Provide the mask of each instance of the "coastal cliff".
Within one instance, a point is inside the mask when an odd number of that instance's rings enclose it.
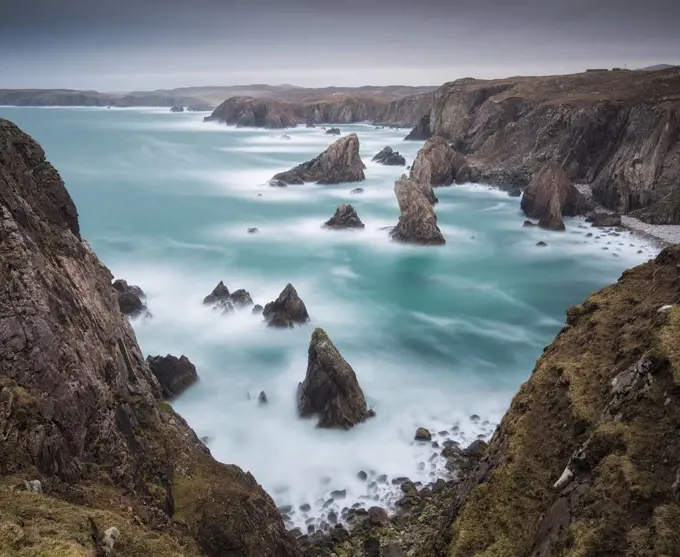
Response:
[[[653,72],[612,71],[560,76],[510,78],[498,80],[479,80],[468,78],[445,84],[437,91],[431,111],[422,118],[429,119],[429,132],[449,139],[457,150],[467,155],[472,172],[471,179],[510,188],[525,187],[546,162],[553,162],[562,167],[573,182],[592,185],[595,200],[610,209],[625,213],[639,211],[640,218],[659,224],[680,224],[680,212],[675,207],[680,180],[680,69]]]
[[[401,127],[413,127],[431,110],[434,100],[434,92],[428,92],[408,96],[390,101],[384,108],[382,112],[376,119],[378,123],[385,125],[391,125]]]
[[[263,555],[273,557],[298,555],[298,551],[272,501],[250,474],[234,466],[219,464],[187,424],[162,398],[161,387],[143,357],[132,329],[119,308],[110,273],[80,236],[77,210],[57,171],[49,164],[41,147],[12,123],[0,120],[0,457],[0,547],[5,555],[68,556],[105,555],[115,541],[115,555],[138,556],[182,556]]]

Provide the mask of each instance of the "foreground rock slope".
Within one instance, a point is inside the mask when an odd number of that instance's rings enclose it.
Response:
[[[0,119],[0,412],[0,548],[7,555],[103,555],[107,531],[115,527],[120,533],[115,550],[118,555],[149,556],[298,555],[272,501],[252,477],[235,466],[218,464],[181,417],[162,401],[160,385],[145,362],[130,325],[120,312],[110,273],[81,238],[77,211],[57,171],[48,163],[40,146],[12,123]],[[43,494],[25,492],[24,480],[40,480]]]
[[[565,76],[521,77],[496,80],[463,79],[444,84],[436,93],[432,109],[415,129],[413,135],[420,138],[434,133],[452,141],[458,151],[471,157],[472,180],[508,187],[525,187],[546,162],[552,161],[561,166],[573,182],[591,184],[596,202],[624,214],[634,211],[647,222],[680,224],[680,196],[676,195],[680,187],[680,68],[651,72],[620,71],[612,72],[595,72]]]

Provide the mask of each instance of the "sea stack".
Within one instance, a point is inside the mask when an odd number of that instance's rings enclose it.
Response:
[[[439,136],[432,136],[419,151],[411,169],[410,176],[424,186],[437,187],[451,185],[455,181],[461,182],[469,180],[470,172],[466,158],[451,147],[445,139]]]
[[[372,158],[372,161],[381,164],[388,166],[405,166],[406,162],[405,158],[397,151],[394,151],[391,146],[386,146],[377,154]]]
[[[275,175],[270,182],[273,185],[298,185],[307,182],[315,182],[319,184],[334,184],[344,182],[357,182],[365,179],[364,171],[365,166],[359,154],[359,137],[353,133],[335,141],[329,148],[315,158],[289,170]]]
[[[368,408],[365,398],[354,371],[339,352],[323,329],[317,327],[312,335],[308,351],[308,364],[305,378],[298,388],[298,412],[303,419],[318,415],[317,427],[348,429],[376,414]]]
[[[335,214],[329,220],[324,223],[324,228],[343,229],[363,229],[365,226],[360,219],[356,211],[352,205],[341,204],[337,208]]]
[[[437,218],[432,203],[423,190],[420,183],[403,174],[395,183],[394,189],[401,212],[398,223],[390,233],[391,237],[398,242],[426,245],[440,245],[445,243],[445,239],[437,224]]]
[[[303,324],[309,321],[309,316],[305,304],[300,298],[295,288],[289,282],[276,300],[265,305],[262,313],[269,327],[285,328],[289,328],[299,324]]]

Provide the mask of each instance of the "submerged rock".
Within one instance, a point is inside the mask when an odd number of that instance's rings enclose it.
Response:
[[[401,213],[398,224],[391,230],[390,235],[394,240],[405,243],[411,243],[425,245],[440,245],[446,242],[437,224],[437,218],[432,204],[418,183],[404,174],[395,184],[394,190],[397,198]]]
[[[326,228],[342,229],[353,228],[359,228],[363,229],[365,226],[361,221],[352,205],[341,204],[337,208],[335,213],[323,226]]]
[[[406,164],[406,160],[398,151],[394,151],[391,146],[386,146],[377,154],[372,158],[372,161],[385,165],[392,166],[398,166]]]
[[[191,386],[198,381],[198,376],[195,366],[183,355],[178,358],[169,354],[165,356],[148,356],[146,360],[152,372],[159,382],[165,399],[172,399],[181,394]]]
[[[239,289],[231,293],[230,299],[235,308],[243,308],[248,307],[253,305],[254,303],[249,293],[244,289]]]
[[[341,130],[339,128],[335,127],[331,127],[325,131],[325,134],[332,135],[339,135],[341,134]]]
[[[562,216],[575,216],[586,213],[587,205],[585,198],[570,181],[564,170],[554,163],[550,162],[543,167],[535,176],[524,192],[521,202],[521,208],[528,217],[539,219],[539,227],[555,230],[564,230]]]
[[[349,192],[352,194],[359,194],[364,193],[364,189],[362,188],[356,188],[352,190]]]
[[[365,166],[359,154],[359,140],[357,135],[352,133],[336,141],[328,147],[329,148],[315,158],[289,170],[275,175],[270,182],[270,185],[275,185],[279,187],[286,184],[298,185],[307,182],[315,182],[319,184],[334,184],[344,182],[353,182],[365,180],[364,170]]]
[[[308,351],[308,364],[305,378],[298,388],[298,413],[303,418],[319,416],[318,427],[348,429],[374,415],[373,411],[369,409],[354,371],[330,340],[324,330],[317,328],[312,335]]]
[[[282,328],[295,326],[297,324],[303,324],[309,321],[309,316],[304,303],[299,297],[297,292],[293,285],[289,283],[280,294],[277,300],[267,303],[263,310],[263,315],[269,326]]]
[[[140,287],[135,285],[129,285],[124,279],[116,279],[112,285],[117,294],[118,302],[120,310],[124,315],[131,317],[136,317],[140,315],[148,313],[147,307],[143,301],[146,296]]]

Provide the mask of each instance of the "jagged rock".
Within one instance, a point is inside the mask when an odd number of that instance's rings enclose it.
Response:
[[[432,438],[431,433],[425,428],[422,427],[418,428],[415,434],[414,439],[417,441],[424,441],[429,442]]]
[[[234,306],[230,297],[230,293],[228,289],[221,280],[210,294],[203,299],[203,304],[212,306],[212,309],[222,311],[222,313],[228,313],[234,311]]]
[[[255,314],[261,314],[263,311],[263,306],[259,304],[256,304],[252,309],[252,313]]]
[[[353,182],[365,180],[364,170],[365,166],[359,154],[359,140],[357,135],[352,133],[336,141],[328,147],[329,148],[315,158],[289,170],[275,175],[270,182],[270,185],[289,184],[302,184],[306,182],[315,182],[319,184],[334,184],[344,182]]]
[[[266,393],[263,391],[262,390],[258,396],[258,402],[261,404],[266,404],[268,403],[268,399]]]
[[[317,327],[312,335],[308,351],[308,364],[305,378],[298,388],[298,411],[300,416],[304,418],[315,416],[320,417],[316,427],[348,429],[374,415],[373,411],[369,409],[353,369],[344,359],[323,330]]]
[[[429,139],[432,135],[430,128],[430,120],[431,116],[429,111],[424,115],[422,116],[414,128],[409,133],[405,138],[405,140],[425,140]]]
[[[146,296],[140,287],[135,285],[129,285],[125,280],[117,279],[112,284],[114,289],[117,293],[119,308],[122,313],[130,317],[136,317],[140,315],[148,313],[147,307],[143,301]]]
[[[486,450],[488,446],[486,442],[478,439],[471,443],[463,452],[468,456],[474,458],[479,458],[483,455]]]
[[[413,163],[410,173],[411,178],[426,186],[436,187],[450,185],[460,177],[462,181],[467,181],[469,177],[469,169],[464,156],[456,152],[445,139],[439,136],[432,136],[419,151]]]
[[[385,165],[392,166],[398,166],[406,164],[406,160],[398,151],[394,151],[391,146],[386,146],[377,154],[373,157],[372,161]]]
[[[24,482],[26,491],[30,493],[36,493],[41,494],[43,493],[42,484],[39,480],[27,480]]]
[[[364,193],[364,189],[362,188],[356,188],[352,190],[349,192],[352,194],[359,194]]]
[[[341,130],[339,128],[335,127],[331,127],[325,131],[325,134],[334,135],[339,135],[341,134]]]
[[[292,327],[298,324],[303,324],[309,321],[309,316],[304,303],[299,297],[294,287],[289,283],[284,289],[275,301],[267,303],[263,310],[263,315],[269,327],[280,327],[278,328]]]
[[[586,221],[592,223],[592,227],[616,227],[621,226],[621,215],[617,214],[603,213],[592,213],[587,216]]]
[[[585,213],[587,204],[584,197],[573,185],[563,170],[554,163],[547,163],[534,178],[524,192],[521,202],[521,207],[525,214],[532,218],[538,218],[540,227],[552,230],[564,230],[563,215],[574,216]]]
[[[170,108],[170,112],[175,113],[179,113],[184,112],[184,107],[182,106],[175,105]]]
[[[390,231],[390,236],[395,240],[400,242],[427,245],[437,245],[444,244],[445,240],[437,224],[437,218],[430,200],[423,191],[420,184],[414,180],[404,175],[395,182],[394,190],[398,201],[401,213],[398,224]]]
[[[192,385],[198,381],[198,375],[195,366],[183,355],[179,358],[169,354],[165,356],[147,356],[147,362],[150,369],[160,384],[165,399],[172,399],[181,394]]]
[[[269,99],[240,96],[227,99],[214,110],[210,116],[206,117],[204,121],[216,121],[239,127],[279,128],[296,127],[297,123],[292,108],[288,105]]]
[[[341,204],[337,208],[335,214],[329,220],[324,223],[325,228],[343,229],[352,228],[359,228],[363,229],[365,226],[361,221],[352,205]]]
[[[0,427],[0,478],[2,482],[0,552],[50,556],[61,553],[94,554],[96,549],[91,518],[117,525],[123,532],[114,553],[153,557],[174,554],[190,557],[219,557],[227,547],[236,554],[266,557],[299,557],[300,553],[271,499],[251,476],[236,466],[216,462],[188,424],[163,401],[161,387],[146,362],[129,321],[120,312],[111,274],[82,238],[75,206],[59,175],[36,142],[11,122],[0,119],[0,303]],[[8,489],[18,478],[38,475],[49,496],[37,498]],[[142,521],[134,521],[128,506],[143,514]],[[182,529],[169,526],[181,515]],[[3,528],[10,525],[9,539]]]

